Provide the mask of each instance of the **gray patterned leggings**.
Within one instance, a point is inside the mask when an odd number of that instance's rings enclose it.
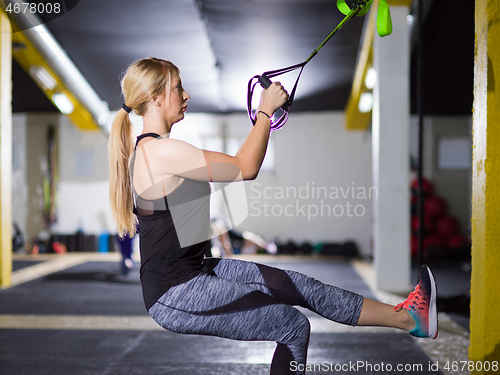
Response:
[[[148,311],[158,324],[170,331],[179,333],[209,335],[238,340],[255,341],[274,341],[278,343],[271,365],[271,375],[299,375],[305,373],[291,370],[291,361],[305,365],[311,325],[305,315],[291,305],[297,305],[305,307],[331,320],[348,325],[356,325],[361,311],[363,296],[320,282],[297,272],[283,270],[251,262],[233,259],[205,258],[207,272],[168,290]]]

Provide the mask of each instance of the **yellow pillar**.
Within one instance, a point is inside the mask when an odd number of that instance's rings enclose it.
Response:
[[[475,61],[473,123],[473,185],[472,208],[472,256],[470,337],[469,360],[477,361],[473,374],[493,373],[484,371],[486,361],[500,361],[500,198],[500,80],[496,80],[500,73],[500,3],[495,0],[475,0]],[[479,370],[482,363],[483,370]]]
[[[0,11],[0,288],[11,286],[12,260],[12,170],[12,108],[11,104],[12,82],[12,35],[9,21],[5,13]]]

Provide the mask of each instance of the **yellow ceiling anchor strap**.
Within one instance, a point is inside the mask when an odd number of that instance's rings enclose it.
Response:
[[[379,36],[383,37],[392,34],[392,22],[389,7],[386,0],[380,0],[377,15],[377,31]],[[356,2],[353,9],[352,9],[347,5],[345,0],[337,0],[337,6],[340,12],[345,15],[349,15],[353,11],[357,10],[360,5],[365,5],[355,16],[362,16],[366,14],[374,0],[365,1],[361,0]]]

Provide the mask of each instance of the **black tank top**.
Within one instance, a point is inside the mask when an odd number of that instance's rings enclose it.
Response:
[[[147,310],[170,288],[187,281],[203,272],[203,257],[209,244],[210,218],[210,188],[209,183],[186,179],[173,192],[157,199],[148,200],[142,196],[146,196],[149,188],[139,196],[134,188],[134,213],[138,216],[141,262],[140,274],[145,305]],[[144,137],[161,137],[154,133],[146,133],[138,137],[136,144]],[[134,151],[130,166],[131,177],[133,175],[136,152]],[[151,173],[153,188],[159,189],[162,181],[154,183]]]

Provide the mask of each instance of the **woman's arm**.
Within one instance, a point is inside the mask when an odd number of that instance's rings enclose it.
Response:
[[[204,150],[204,156],[211,173],[211,180],[220,182],[232,177],[236,172],[236,167],[240,175],[232,180],[251,180],[256,178],[259,172],[267,150],[270,130],[270,120],[264,114],[259,114],[254,127],[250,129],[249,133],[241,146],[235,156],[226,155],[226,154],[208,151]]]
[[[267,148],[270,130],[270,119],[263,114],[259,113],[255,124],[235,156],[213,151],[201,150],[187,143],[171,139],[167,139],[145,143],[144,148],[154,175],[161,179],[170,175],[203,181],[222,182],[229,182],[241,180],[250,180],[256,178],[261,167]],[[267,90],[263,90],[261,97],[261,103],[258,110],[271,115],[287,101],[287,93],[278,82],[274,82]]]
[[[257,110],[257,119],[255,125],[250,131],[239,150],[234,157],[238,160],[238,164],[242,173],[243,180],[251,180],[256,178],[259,172],[266,153],[269,139],[270,129],[270,121],[269,116],[272,116],[276,110],[286,102],[288,96],[286,92],[279,82],[275,82],[267,89],[262,91],[260,104]],[[267,116],[260,112],[264,112]],[[210,159],[211,155],[207,157]]]

